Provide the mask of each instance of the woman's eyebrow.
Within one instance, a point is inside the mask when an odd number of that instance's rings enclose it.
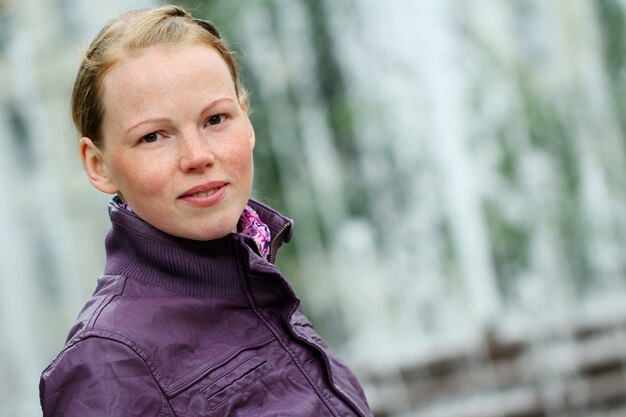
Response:
[[[162,123],[170,121],[170,119],[168,118],[152,118],[150,119],[142,120],[128,128],[125,133],[129,133],[133,130],[145,124],[154,123]]]
[[[235,100],[229,97],[223,97],[212,101],[208,105],[204,107],[202,111],[203,113],[220,104],[224,103],[231,104],[235,103]]]
[[[126,133],[129,133],[133,130],[145,124],[154,123],[159,123],[170,122],[171,119],[164,117],[158,117],[139,121],[126,129]],[[205,113],[215,107],[221,104],[235,104],[235,99],[228,97],[222,97],[212,101],[202,109],[201,113]]]

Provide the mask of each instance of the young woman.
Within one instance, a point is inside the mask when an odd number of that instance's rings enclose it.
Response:
[[[233,55],[210,23],[193,18],[187,11],[170,5],[156,9],[130,12],[109,23],[93,41],[78,72],[72,99],[73,120],[81,134],[80,153],[89,181],[100,191],[115,195],[109,206],[112,228],[106,239],[106,266],[95,292],[79,316],[62,351],[41,376],[40,395],[44,416],[368,416],[372,415],[356,378],[325,344],[301,312],[296,294],[274,264],[278,248],[292,236],[292,221],[251,198],[255,134],[247,114],[245,97]]]

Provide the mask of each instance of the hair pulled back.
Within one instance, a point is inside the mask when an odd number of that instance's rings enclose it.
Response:
[[[111,21],[100,31],[85,53],[75,81],[71,102],[72,116],[75,126],[83,137],[89,137],[97,147],[101,147],[103,136],[101,127],[104,116],[103,94],[102,87],[105,76],[112,67],[133,52],[156,45],[177,45],[183,43],[201,43],[213,48],[223,57],[230,71],[238,98],[246,95],[240,80],[234,53],[224,42],[215,26],[207,21],[193,18],[189,12],[177,6],[168,5],[153,9],[145,9],[130,11]]]

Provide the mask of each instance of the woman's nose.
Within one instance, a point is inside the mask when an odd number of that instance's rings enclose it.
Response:
[[[181,152],[180,161],[181,170],[185,172],[192,171],[202,171],[211,166],[215,161],[215,156],[211,150],[209,140],[198,133],[193,133],[195,134],[185,135],[180,141]]]

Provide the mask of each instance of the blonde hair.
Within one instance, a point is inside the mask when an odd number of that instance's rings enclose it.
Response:
[[[245,99],[245,90],[240,80],[234,52],[224,42],[215,26],[207,21],[193,18],[189,12],[177,6],[167,5],[153,9],[146,9],[130,11],[111,21],[100,31],[85,53],[74,84],[71,103],[72,117],[75,125],[82,136],[91,138],[96,146],[102,147],[102,136],[101,127],[104,113],[102,84],[105,77],[109,70],[131,52],[157,45],[174,45],[184,43],[201,43],[213,48],[223,57],[230,71],[238,97]]]

